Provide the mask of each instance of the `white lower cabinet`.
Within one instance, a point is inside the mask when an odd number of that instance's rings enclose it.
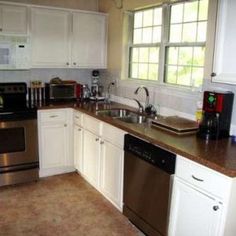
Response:
[[[72,121],[71,117],[72,111],[71,109],[53,109],[51,110],[40,110],[38,113],[38,121],[39,143],[40,169],[40,177],[48,176],[58,174],[74,171],[74,167],[73,154],[72,150],[73,148],[72,125]]]
[[[174,186],[172,194],[172,204],[170,224],[169,236],[212,236],[219,235],[220,229],[220,225],[223,208],[224,207],[222,202],[211,195],[209,195],[198,190],[193,188],[192,186],[182,181],[176,177],[174,180]]]
[[[123,198],[123,172],[124,156],[124,152],[122,148],[118,147],[111,143],[107,141],[103,141],[102,147],[101,164],[101,177],[100,188],[103,194],[120,210],[122,210]]]
[[[74,128],[74,163],[76,170],[78,170],[81,174],[83,171],[83,140],[84,132],[83,128],[77,125],[75,125]]]
[[[99,180],[100,160],[100,146],[101,148],[100,142],[100,138],[96,135],[87,130],[84,130],[84,138],[83,145],[84,143],[83,154],[83,173],[84,177],[88,180],[88,182],[98,189],[99,185]]]

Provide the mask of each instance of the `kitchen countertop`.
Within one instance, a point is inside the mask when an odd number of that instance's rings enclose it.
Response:
[[[197,138],[196,134],[177,135],[160,129],[151,127],[149,123],[137,124],[126,123],[106,116],[98,115],[96,111],[98,110],[118,108],[125,108],[136,111],[135,109],[122,104],[112,102],[111,104],[106,104],[99,102],[98,103],[92,102],[69,102],[67,103],[51,103],[39,106],[38,109],[70,108],[78,110],[117,127],[146,140],[152,143],[170,151],[183,156],[194,161],[226,175],[230,177],[236,177],[236,141],[232,138],[217,140],[205,140]]]

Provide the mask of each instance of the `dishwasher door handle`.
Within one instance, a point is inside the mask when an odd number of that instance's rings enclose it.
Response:
[[[204,182],[204,180],[196,177],[193,175],[192,174],[192,178],[197,181],[202,182]]]

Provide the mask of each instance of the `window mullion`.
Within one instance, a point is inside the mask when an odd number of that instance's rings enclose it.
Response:
[[[162,36],[160,48],[159,61],[159,83],[164,83],[165,64],[166,52],[166,46],[168,42],[169,36],[169,32],[170,10],[170,6],[166,4],[164,6],[163,4],[163,9],[162,26]]]

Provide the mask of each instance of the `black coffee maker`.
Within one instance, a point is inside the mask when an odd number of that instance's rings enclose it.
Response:
[[[204,93],[203,104],[203,116],[199,126],[198,137],[205,139],[218,139],[230,137],[229,136],[231,120],[233,105],[234,94],[231,92],[217,92],[205,91]]]

